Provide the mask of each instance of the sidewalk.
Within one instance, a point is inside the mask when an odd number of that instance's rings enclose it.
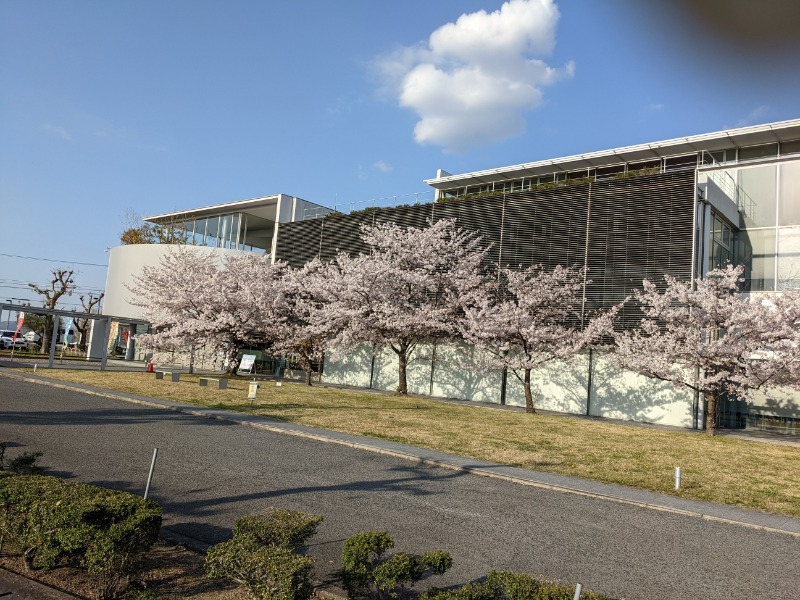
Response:
[[[4,600],[64,600],[77,598],[74,595],[55,589],[2,568],[0,568],[0,597]]]

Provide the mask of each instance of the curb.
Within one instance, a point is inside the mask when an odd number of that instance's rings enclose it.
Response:
[[[706,513],[701,511],[677,508],[654,502],[644,501],[613,494],[597,492],[561,484],[549,483],[522,476],[499,473],[490,469],[506,467],[499,464],[488,463],[484,466],[465,466],[449,460],[434,458],[368,443],[344,439],[331,435],[299,429],[308,427],[289,424],[274,425],[264,421],[269,417],[257,417],[261,421],[237,418],[238,413],[213,409],[203,409],[170,401],[150,400],[130,394],[124,395],[108,390],[100,390],[79,384],[64,383],[39,377],[33,377],[0,371],[0,375],[20,380],[122,401],[148,407],[177,412],[193,416],[231,422],[276,433],[304,438],[327,443],[334,443],[362,450],[419,463],[501,480],[516,484],[592,498],[716,522],[740,526],[747,528],[786,535],[800,539],[800,529],[794,531]],[[793,517],[763,513],[779,519],[794,520]]]

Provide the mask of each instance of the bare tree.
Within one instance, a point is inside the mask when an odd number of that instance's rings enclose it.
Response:
[[[43,298],[43,307],[52,310],[56,309],[59,300],[64,296],[71,296],[76,286],[73,278],[74,270],[60,269],[51,269],[52,277],[48,288],[43,288],[33,283],[29,283],[28,286]],[[50,344],[50,338],[53,327],[53,317],[48,315],[46,321],[41,342],[41,351],[46,352]]]
[[[104,292],[96,296],[92,292],[85,296],[81,295],[79,299],[85,313],[99,312],[99,304],[104,297]],[[80,345],[81,349],[85,349],[90,320],[89,318],[75,319],[75,327],[80,334]]]

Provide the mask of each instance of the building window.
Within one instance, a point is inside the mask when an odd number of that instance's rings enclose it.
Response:
[[[752,160],[761,158],[776,157],[778,154],[778,146],[777,142],[772,144],[769,144],[745,147],[739,149],[739,160],[741,161]]]
[[[745,211],[745,224],[746,228],[759,227],[774,227],[776,223],[776,165],[771,165],[759,167],[740,169],[738,174],[739,182],[739,193],[743,195],[744,203],[740,201],[740,205],[752,207],[752,211]]]

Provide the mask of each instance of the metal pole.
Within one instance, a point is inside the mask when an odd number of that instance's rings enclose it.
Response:
[[[576,587],[574,595],[573,600],[580,600],[580,599],[582,588],[581,584],[577,583],[579,584],[576,584]]]
[[[682,471],[681,467],[676,467],[675,470],[675,489],[678,490],[680,489],[681,485]]]
[[[152,459],[145,490],[144,496],[145,501],[148,497],[150,487],[156,462],[158,452],[158,448],[154,448]]]

